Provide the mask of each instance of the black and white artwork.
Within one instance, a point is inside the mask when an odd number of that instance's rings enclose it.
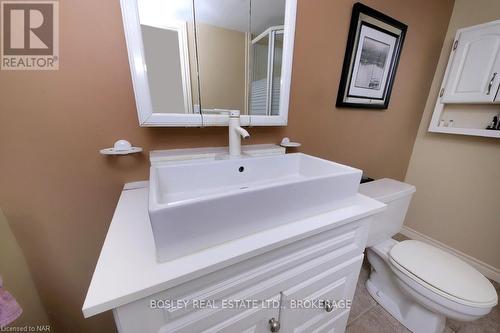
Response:
[[[405,25],[357,2],[353,8],[353,14],[340,86],[337,98],[337,107],[373,108],[386,109],[388,105],[406,29]]]
[[[390,45],[376,40],[369,37],[365,37],[362,45],[359,65],[355,80],[355,87],[367,89],[380,90],[381,88],[381,84],[384,74],[384,68],[386,68],[386,61],[389,55]]]
[[[375,100],[382,100],[384,96],[387,85],[391,67],[395,54],[397,37],[392,34],[381,31],[375,26],[362,22],[357,45],[349,88],[347,93],[347,97],[358,98],[369,98]]]

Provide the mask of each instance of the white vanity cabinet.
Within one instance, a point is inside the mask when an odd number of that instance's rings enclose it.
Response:
[[[367,240],[369,218],[365,218],[287,245],[177,286],[114,309],[115,320],[120,333],[172,333],[219,332],[331,332],[335,327],[335,332],[342,332],[345,328],[349,312],[348,303],[352,299],[363,258],[363,251]],[[151,303],[160,300],[177,300],[190,305],[167,309],[151,308]],[[237,300],[257,301],[260,306],[262,300],[268,300],[261,306],[238,309],[231,309],[229,304]],[[199,307],[203,301],[214,302],[208,307]]]
[[[500,82],[500,20],[488,23],[458,30],[456,36],[445,79],[441,93],[442,94],[441,103],[489,103],[500,102],[497,94]]]
[[[358,194],[333,202],[330,211],[304,218],[238,238],[165,262],[158,262],[148,210],[148,181],[125,184],[119,200],[96,266],[82,310],[86,318],[112,310],[119,333],[138,333],[259,332],[343,332],[349,315],[349,306],[354,294],[372,217],[386,208],[383,203]]]

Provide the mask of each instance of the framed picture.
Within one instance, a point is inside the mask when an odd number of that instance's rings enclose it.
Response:
[[[336,107],[348,107],[378,109],[384,109],[388,107],[397,67],[407,28],[407,25],[360,3],[354,3],[347,45],[344,60],[340,84],[336,103]]]

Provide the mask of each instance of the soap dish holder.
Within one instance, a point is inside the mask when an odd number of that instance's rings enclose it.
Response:
[[[288,137],[284,137],[286,138],[283,138],[280,144],[280,146],[287,148],[293,148],[300,147],[301,145],[301,144],[297,142],[292,142]]]
[[[100,154],[105,155],[126,155],[131,154],[138,153],[143,151],[143,148],[139,147],[134,147],[126,140],[120,140],[116,141],[113,147],[109,148],[102,149],[100,150]]]

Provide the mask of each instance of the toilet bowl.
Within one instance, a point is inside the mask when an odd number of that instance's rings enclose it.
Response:
[[[370,277],[365,284],[371,296],[395,318],[411,331],[417,333],[438,333],[444,330],[447,317],[462,321],[476,320],[489,313],[499,300],[491,282],[470,265],[451,254],[426,243],[414,240],[398,242],[390,237],[398,233],[402,225],[415,188],[408,184],[389,179],[383,179],[360,185],[359,192],[387,204],[387,210],[374,217],[368,237],[367,257],[371,267]]]

